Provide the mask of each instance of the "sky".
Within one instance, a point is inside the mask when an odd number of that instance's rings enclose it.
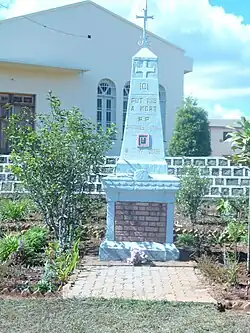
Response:
[[[184,49],[187,55],[194,59],[193,73],[185,75],[185,83],[184,90],[186,96],[191,95],[199,100],[199,104],[207,110],[210,118],[238,118],[242,116],[250,116],[250,11],[249,0],[148,0],[149,12],[155,16],[155,20],[150,22],[148,29]],[[0,4],[9,6],[8,10],[0,9],[0,18],[7,18],[77,2],[77,0],[0,0]],[[144,4],[145,0],[95,0],[95,2],[140,25],[143,23],[135,19],[136,14],[140,14]]]

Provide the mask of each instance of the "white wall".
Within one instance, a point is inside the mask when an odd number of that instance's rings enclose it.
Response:
[[[0,92],[13,93],[36,94],[36,113],[45,113],[49,111],[49,107],[47,99],[49,89],[63,101],[63,107],[68,108],[74,106],[82,107],[81,91],[82,89],[81,84],[82,78],[79,72],[68,71],[48,70],[36,67],[28,68],[25,66],[20,66],[0,65]]]
[[[0,68],[0,91],[11,91],[37,94],[38,109],[45,107],[44,99],[48,90],[52,89],[61,98],[63,103],[68,106],[80,106],[86,116],[96,122],[96,94],[98,82],[105,77],[116,83],[117,101],[117,110],[116,119],[119,131],[122,131],[122,98],[124,84],[130,80],[131,58],[139,50],[138,41],[141,34],[141,30],[106,12],[90,4],[79,4],[73,6],[63,7],[59,9],[33,14],[31,18],[46,25],[72,33],[84,35],[91,34],[93,39],[87,39],[72,37],[57,33],[37,25],[23,18],[10,19],[1,24],[1,43],[5,48],[1,48],[0,61],[4,60],[16,62],[32,63],[71,68],[88,69],[81,79],[75,74],[59,74],[42,73],[38,75],[14,69],[11,73]],[[168,44],[154,37],[151,37],[151,48],[159,57],[159,82],[166,88],[167,102],[166,125],[166,138],[169,142],[174,126],[176,108],[180,106],[183,96],[183,78],[186,61],[183,51]],[[120,145],[120,137],[119,137],[111,154],[119,155]],[[8,78],[10,74],[17,77],[16,81],[10,82]]]
[[[231,143],[229,142],[224,142],[223,139],[223,132],[230,132],[230,130],[228,128],[224,127],[216,127],[210,126],[211,140],[211,147],[212,151],[211,155],[214,156],[219,156],[230,155],[232,154]]]

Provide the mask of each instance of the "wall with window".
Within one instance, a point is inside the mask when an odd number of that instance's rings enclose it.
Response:
[[[16,115],[24,111],[29,118],[31,127],[34,127],[35,107],[35,95],[21,94],[17,94],[0,92],[0,154],[10,154],[10,149],[6,135],[5,131],[8,125],[8,120],[12,115]]]
[[[50,70],[42,68],[19,66],[6,66],[0,65],[0,154],[6,154],[9,150],[6,140],[4,130],[6,126],[6,118],[7,114],[4,106],[9,102],[12,106],[8,114],[16,113],[21,111],[22,107],[26,106],[30,109],[32,113],[40,114],[49,113],[49,105],[47,100],[48,92],[50,90],[61,99],[63,107],[68,108],[74,106],[83,107],[81,96],[81,87],[82,75],[77,72]]]
[[[214,156],[218,156],[231,155],[232,153],[231,145],[230,142],[225,142],[226,136],[230,131],[226,126],[224,127],[218,127],[210,126],[211,144],[212,154],[210,155]]]

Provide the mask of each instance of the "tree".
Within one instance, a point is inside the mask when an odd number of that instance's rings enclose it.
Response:
[[[183,215],[188,217],[193,227],[196,223],[198,214],[202,204],[203,199],[209,189],[210,185],[210,180],[200,175],[200,170],[196,166],[190,165],[191,166],[186,166],[182,169],[182,173],[180,177],[180,184],[181,186],[177,193],[176,202],[179,209]]]
[[[236,164],[240,164],[245,166],[250,172],[250,121],[246,120],[243,116],[240,121],[237,121],[241,128],[231,127],[233,131],[232,133],[228,133],[228,137],[226,141],[230,141],[232,145],[232,149],[234,152],[232,159]],[[248,217],[248,247],[247,264],[247,269],[250,274],[250,188],[249,191],[249,201],[248,210],[249,208]]]
[[[184,105],[177,111],[176,122],[174,133],[169,145],[169,156],[209,156],[211,153],[211,144],[209,127],[208,116],[206,111],[202,108],[197,105],[197,100],[191,97],[189,97],[184,100]]]
[[[228,127],[234,131],[232,132],[227,134],[227,141],[231,142],[234,153],[232,156],[232,160],[236,163],[238,164],[242,164],[248,167],[250,167],[250,121],[246,120],[246,118],[242,117],[240,121],[236,122],[241,126],[239,127]]]
[[[13,172],[23,184],[40,210],[46,224],[53,230],[61,251],[65,251],[72,246],[77,226],[80,221],[82,212],[82,203],[88,199],[89,187],[89,176],[93,173],[98,173],[105,160],[105,155],[111,144],[112,129],[105,133],[101,130],[97,130],[95,125],[83,118],[79,110],[74,107],[70,110],[62,110],[60,100],[50,93],[48,98],[51,110],[50,115],[38,115],[36,119],[37,127],[35,131],[30,124],[30,114],[26,109],[10,118],[7,134],[12,152],[11,151],[12,168]]]

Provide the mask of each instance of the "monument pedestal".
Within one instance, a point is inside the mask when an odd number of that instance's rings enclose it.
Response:
[[[149,175],[146,172],[142,171],[127,175],[118,175],[109,176],[103,179],[104,188],[107,194],[107,227],[106,238],[101,244],[99,252],[100,260],[127,260],[130,256],[131,251],[136,248],[143,250],[150,260],[155,261],[177,260],[179,256],[179,252],[173,243],[173,238],[174,204],[175,193],[179,186],[179,181],[175,176],[155,174]]]
[[[174,244],[166,244],[168,243],[163,244],[154,242],[125,242],[109,241],[105,241],[101,243],[99,251],[100,260],[111,261],[124,261],[131,257],[131,251],[134,249],[139,249],[143,251],[150,261],[171,261],[179,259],[179,252],[177,248],[176,248]]]

